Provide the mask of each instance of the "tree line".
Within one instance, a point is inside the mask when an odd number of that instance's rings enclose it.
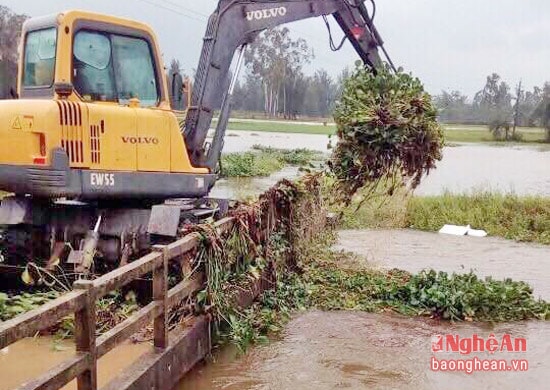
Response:
[[[514,136],[514,128],[518,126],[550,128],[550,82],[546,82],[541,86],[536,86],[529,90],[523,89],[521,81],[514,89],[496,73],[487,76],[485,86],[473,96],[473,100],[459,91],[443,91],[440,95],[433,97],[439,112],[440,121],[445,123],[478,124],[488,125],[497,138],[509,139]]]
[[[19,43],[22,25],[28,16],[14,13],[7,7],[0,5],[0,99],[6,99],[14,96],[17,73],[18,52],[17,49]]]
[[[234,109],[243,111],[262,112],[271,117],[281,117],[292,119],[304,116],[317,117],[330,117],[350,72],[347,67],[335,79],[324,69],[319,69],[309,76],[303,68],[316,57],[305,39],[292,37],[288,28],[283,27],[269,30],[259,35],[257,39],[247,47],[245,54],[245,71],[243,77],[239,78],[234,91]],[[459,91],[443,91],[434,98],[441,122],[452,123],[489,125],[495,136],[508,139],[514,136],[514,126],[537,126],[547,128],[550,139],[550,81],[529,91],[523,89],[521,83],[513,88],[497,74],[488,75],[485,84],[471,99]],[[17,50],[22,24],[29,17],[12,12],[9,8],[0,5],[0,99],[13,97],[17,72],[18,55]],[[166,74],[172,91],[177,93],[180,105],[185,96],[181,92],[183,78],[178,60],[172,60]]]
[[[287,27],[271,29],[263,33],[251,44],[247,48],[244,54],[244,61],[245,67],[244,74],[238,79],[234,90],[233,109],[252,112],[261,112],[270,117],[282,117],[290,119],[295,119],[301,116],[322,117],[329,117],[341,92],[343,84],[349,73],[349,69],[344,69],[335,80],[325,69],[318,69],[311,75],[305,74],[303,70],[304,65],[308,64],[316,57],[305,40],[301,38],[293,39]],[[172,59],[167,75],[171,92],[175,94],[178,88],[173,87],[178,85],[188,76],[181,74],[180,64],[177,59]],[[179,107],[178,99],[182,96],[177,96],[172,102]]]

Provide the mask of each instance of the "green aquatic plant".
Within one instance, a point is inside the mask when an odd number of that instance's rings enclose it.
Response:
[[[335,202],[349,205],[357,191],[362,190],[367,199],[381,189],[387,194],[391,194],[400,187],[416,188],[424,175],[434,169],[436,162],[442,158],[441,152],[444,144],[443,130],[436,120],[437,112],[430,95],[425,91],[420,80],[400,71],[394,73],[388,68],[383,68],[374,73],[362,66],[357,66],[352,76],[346,80],[342,96],[335,109],[334,116],[337,127],[338,140],[328,165],[335,178],[334,189],[332,196]]]

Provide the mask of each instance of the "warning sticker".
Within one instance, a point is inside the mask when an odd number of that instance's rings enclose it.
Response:
[[[21,130],[22,128],[21,122],[19,117],[17,117],[13,120],[12,125],[12,129],[17,130]]]

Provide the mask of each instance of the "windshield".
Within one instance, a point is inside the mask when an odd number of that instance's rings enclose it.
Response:
[[[55,59],[56,51],[56,43],[57,36],[55,27],[46,29],[29,32],[26,37],[25,44],[23,87],[51,87],[54,80]]]
[[[152,55],[148,42],[144,39],[94,31],[79,31],[75,36],[73,48],[73,62],[74,70],[73,83],[76,89],[85,100],[98,101],[115,101],[124,103],[133,98],[138,98],[143,106],[152,106],[158,103],[158,94],[155,71]]]

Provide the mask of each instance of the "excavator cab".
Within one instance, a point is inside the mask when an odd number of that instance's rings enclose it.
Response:
[[[148,26],[128,20],[81,11],[71,11],[49,17],[32,19],[24,25],[18,81],[19,100],[2,103],[0,135],[0,188],[5,191],[42,197],[67,197],[79,199],[165,199],[171,197],[201,197],[206,195],[214,183],[215,177],[208,168],[196,167],[191,164],[178,121],[171,109],[164,67],[154,33]]]

